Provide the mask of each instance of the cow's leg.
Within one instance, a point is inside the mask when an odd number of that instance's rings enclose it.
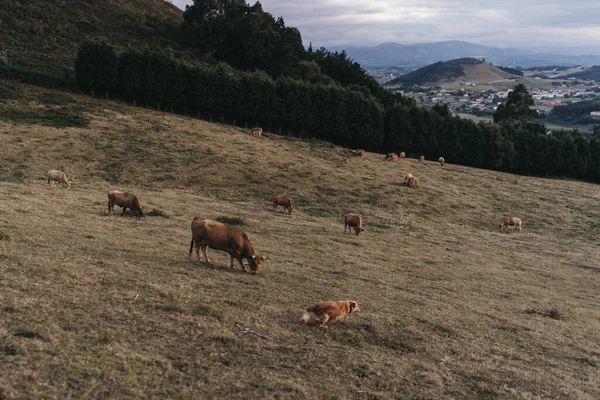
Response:
[[[207,264],[210,264],[210,259],[208,258],[207,251],[207,245],[203,245],[202,247],[201,245],[202,252],[205,258]]]
[[[121,215],[122,217],[124,215],[127,208],[128,207],[123,207],[122,209],[123,211]]]
[[[233,269],[235,269],[234,263],[235,257],[232,255],[230,255],[230,267]]]
[[[200,249],[200,244],[196,242],[195,244],[196,258],[197,261],[200,261],[200,253],[199,255]]]
[[[242,271],[247,272],[248,272],[245,265],[244,264],[244,259],[241,257],[236,257],[238,261],[242,267]],[[233,265],[233,257],[232,255],[231,261],[231,265]]]

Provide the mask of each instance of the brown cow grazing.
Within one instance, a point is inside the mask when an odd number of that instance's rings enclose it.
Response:
[[[301,319],[305,324],[312,320],[320,323],[322,327],[329,321],[335,321],[349,314],[359,312],[360,309],[356,301],[348,300],[344,301],[333,301],[318,303],[307,309]]]
[[[284,195],[278,195],[274,194],[272,197],[274,205],[275,210],[277,211],[277,207],[279,206],[283,206],[284,210],[288,209],[289,215],[291,215],[293,207],[293,203],[291,198],[283,196]]]
[[[399,154],[399,158],[405,158],[405,152],[400,152]]]
[[[418,178],[409,173],[409,174],[406,175],[404,179],[404,185],[407,186],[416,186],[418,183]]]
[[[108,210],[109,214],[112,212],[114,215],[114,206],[117,205],[121,207],[123,211],[121,215],[123,216],[127,208],[138,211],[140,217],[144,217],[144,208],[140,204],[136,196],[129,192],[115,190],[108,192]]]
[[[398,159],[398,156],[394,153],[388,153],[385,157],[384,159],[387,160],[394,161]]]
[[[70,189],[70,184],[65,173],[59,170],[50,170],[47,172],[47,176],[48,184],[52,183],[52,186],[55,186],[55,182],[57,182],[60,187],[60,183],[65,183],[67,185],[67,189]]]
[[[500,230],[502,230],[505,226],[507,230],[509,226],[514,226],[518,227],[518,230],[521,231],[522,223],[521,219],[516,217],[504,217],[501,222],[500,225]]]
[[[425,156],[423,155],[422,154],[419,158],[419,162],[423,162],[425,160]]]
[[[365,150],[361,149],[360,149],[353,151],[353,155],[359,157],[363,157],[365,153]]]
[[[439,157],[439,160],[438,160],[441,166],[444,167],[445,161],[446,160],[442,157]]]
[[[207,264],[211,264],[207,254],[207,247],[229,253],[231,257],[231,268],[235,270],[234,263],[234,259],[238,261],[243,270],[247,272],[247,270],[243,263],[244,257],[250,266],[250,270],[255,273],[258,271],[260,263],[269,257],[262,257],[256,253],[247,235],[239,227],[225,224],[197,216],[191,223],[192,236],[189,253],[190,258],[195,245],[197,259],[200,260],[199,251],[201,248]]]
[[[261,137],[262,135],[262,128],[258,127],[256,127],[251,130],[251,135],[255,137]]]
[[[351,232],[351,228],[354,228],[355,232],[357,236],[364,230],[362,223],[362,218],[358,215],[353,213],[349,213],[344,216],[344,221],[345,225],[344,229],[344,233],[346,233],[346,229],[348,226],[348,232]]]

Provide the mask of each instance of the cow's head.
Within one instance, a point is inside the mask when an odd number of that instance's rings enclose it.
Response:
[[[145,211],[143,207],[140,207],[139,211],[140,215],[140,217],[144,217],[144,215]]]
[[[358,226],[354,227],[357,237],[360,233],[361,232],[365,231],[364,230],[364,228]]]
[[[259,266],[261,262],[269,258],[268,256],[264,257],[257,254],[252,255],[252,256],[247,258],[250,268],[251,271],[255,273],[258,272]]]
[[[360,309],[356,301],[349,301],[349,309],[350,313],[359,312],[360,310]]]
[[[290,204],[289,209],[289,214],[290,216],[293,210],[293,206],[294,205]]]

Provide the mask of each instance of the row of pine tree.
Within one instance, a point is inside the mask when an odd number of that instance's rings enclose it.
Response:
[[[320,139],[351,148],[360,148],[383,153],[404,151],[410,156],[424,155],[431,160],[443,155],[447,162],[522,174],[574,177],[600,182],[600,136],[584,137],[575,132],[560,132],[548,133],[543,124],[520,118],[505,118],[499,123],[477,123],[451,115],[446,106],[437,106],[432,109],[418,107],[413,100],[380,88],[344,87],[334,81],[323,83],[312,83],[284,76],[275,79],[263,72],[239,71],[223,63],[214,65],[182,62],[167,51],[145,48],[129,48],[119,52],[116,47],[101,41],[82,41],[75,66],[77,83],[82,89],[104,95],[117,97],[141,105],[241,126],[261,126],[268,131],[300,137]]]

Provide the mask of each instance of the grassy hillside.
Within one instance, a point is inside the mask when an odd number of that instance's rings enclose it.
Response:
[[[93,0],[67,1],[40,0],[36,1],[20,0],[4,0],[0,4],[0,52],[4,55],[0,61],[0,66],[8,64],[12,67],[22,69],[40,71],[63,77],[67,74],[72,74],[78,43],[84,37],[96,38],[105,37],[113,43],[125,46],[129,44],[144,44],[177,47],[174,38],[183,19],[181,10],[164,0],[130,0],[126,1],[114,0],[97,1]]]
[[[515,78],[511,74],[491,65],[485,63],[480,60],[471,58],[462,58],[443,62],[439,62],[419,69],[389,81],[384,85],[391,87],[395,86],[430,85],[442,85],[450,82],[462,84],[465,82],[484,84],[488,83],[509,82],[509,78]]]
[[[0,398],[208,398],[600,398],[599,222],[597,186],[579,182],[521,177],[449,164],[442,169],[436,162],[385,162],[382,155],[368,154],[362,159],[348,158],[346,150],[319,142],[304,142],[266,134],[259,140],[241,129],[100,100],[1,82],[0,131],[0,349]],[[257,276],[228,269],[229,255],[209,250],[214,263],[210,268],[187,258],[193,216],[238,218],[260,254],[271,256]],[[355,299],[362,311],[325,329],[302,325],[299,320],[303,309],[320,300]],[[151,216],[142,219],[106,215],[106,191],[117,188],[134,191]],[[342,215],[350,210],[364,215],[366,231],[358,237],[343,233]],[[274,212],[268,198],[273,192],[292,195],[296,206],[292,216]],[[49,168],[63,168],[73,183],[70,190],[49,187],[43,176]],[[524,218],[524,231],[498,232],[499,219],[506,214]],[[404,188],[399,183],[408,171],[421,178],[417,189]],[[268,339],[238,332],[236,324],[266,335]]]
[[[569,74],[562,76],[565,78],[569,78],[571,77],[579,79],[588,80],[593,80],[597,82],[600,82],[600,66],[596,65],[595,65],[583,71]]]

